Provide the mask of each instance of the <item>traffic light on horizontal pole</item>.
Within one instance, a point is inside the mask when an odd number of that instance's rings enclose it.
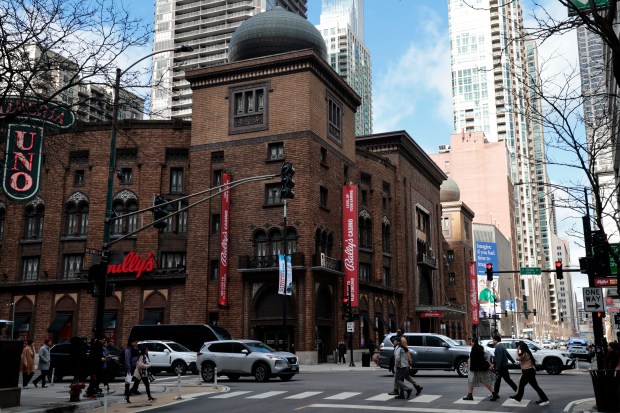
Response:
[[[493,281],[493,266],[491,263],[487,263],[486,266],[486,270],[487,280],[489,281]]]
[[[555,267],[556,277],[558,280],[562,280],[563,278],[563,266],[562,261],[559,260],[555,262]]]

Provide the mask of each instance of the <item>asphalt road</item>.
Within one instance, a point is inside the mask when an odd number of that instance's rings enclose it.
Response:
[[[489,392],[482,387],[474,390],[475,400],[469,403],[460,399],[466,394],[467,380],[457,376],[455,372],[422,372],[413,377],[424,389],[421,395],[408,401],[395,399],[387,394],[392,388],[393,376],[385,370],[370,370],[301,373],[288,382],[273,379],[265,383],[256,382],[253,378],[243,378],[234,383],[222,377],[219,383],[230,388],[228,392],[200,397],[175,406],[167,406],[151,409],[156,412],[202,413],[206,410],[225,413],[238,412],[266,413],[299,411],[308,412],[342,412],[354,410],[444,413],[471,412],[527,412],[531,411],[562,412],[570,401],[594,397],[589,374],[571,372],[553,376],[540,371],[537,376],[538,382],[551,400],[551,405],[540,407],[533,403],[539,398],[529,385],[520,404],[507,398],[514,392],[503,382],[499,401],[493,402],[488,400]],[[516,383],[521,378],[517,370],[511,374]],[[580,363],[581,368],[585,367],[585,363]]]

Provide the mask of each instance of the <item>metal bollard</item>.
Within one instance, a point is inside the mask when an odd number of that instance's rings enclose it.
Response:
[[[52,372],[50,382],[50,386],[53,386],[54,385],[55,375],[55,369],[56,368],[52,369]]]
[[[214,388],[217,389],[217,367],[215,367],[214,370]]]
[[[107,392],[104,392],[103,405],[104,409],[104,413],[107,413],[108,407]]]
[[[181,394],[181,377],[180,373],[178,373],[177,388],[177,398],[176,396],[175,400],[180,400],[182,399]]]

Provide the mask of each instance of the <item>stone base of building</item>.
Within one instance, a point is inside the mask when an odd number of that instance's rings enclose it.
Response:
[[[21,397],[21,388],[17,387],[12,388],[4,388],[0,389],[0,408],[6,408],[18,406],[20,405]]]

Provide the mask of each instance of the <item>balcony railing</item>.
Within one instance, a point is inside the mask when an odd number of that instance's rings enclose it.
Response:
[[[278,255],[252,256],[243,255],[239,257],[239,269],[270,269],[277,270],[279,267]],[[305,262],[304,254],[300,252],[291,254],[292,267],[296,267],[303,266]]]
[[[341,272],[342,268],[341,261],[334,258],[330,257],[323,253],[319,254],[312,255],[312,267],[321,267],[330,270]]]
[[[417,263],[420,265],[424,265],[429,267],[433,269],[437,269],[437,259],[433,256],[426,253],[418,253],[418,258]]]

